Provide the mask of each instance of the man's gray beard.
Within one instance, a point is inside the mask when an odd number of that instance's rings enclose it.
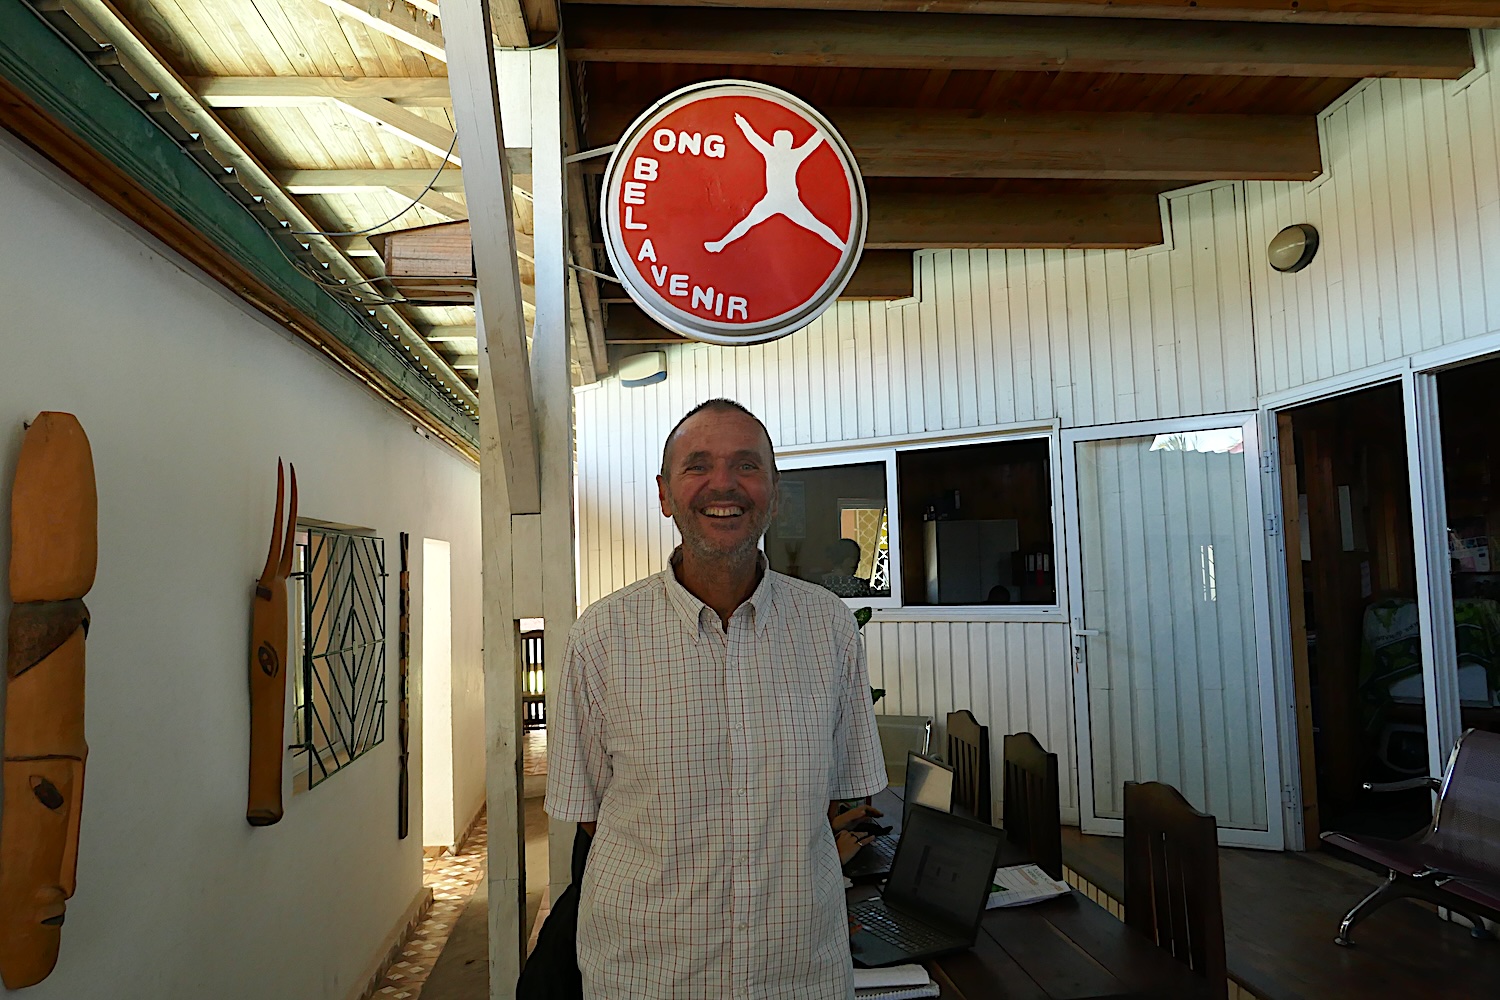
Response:
[[[752,563],[758,554],[760,542],[769,529],[772,514],[767,512],[757,530],[732,549],[724,550],[707,543],[707,539],[684,528],[683,522],[679,518],[679,513],[674,506],[673,517],[682,539],[683,547],[705,562],[720,561],[731,567]]]

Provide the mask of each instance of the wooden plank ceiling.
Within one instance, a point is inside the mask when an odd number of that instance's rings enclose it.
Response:
[[[468,218],[437,1],[369,3],[358,0],[112,0],[122,20],[156,53],[161,65],[155,70],[180,78],[205,113],[215,115],[241,147],[293,199],[366,278],[380,279],[385,268],[368,236]],[[478,371],[473,307],[404,298],[394,285],[373,279],[365,291],[386,302],[435,349],[447,376],[477,391]],[[547,0],[493,0],[491,22],[496,46],[523,46],[557,35],[555,7]],[[533,235],[529,152],[512,150],[516,240],[529,329],[534,296]],[[574,372],[577,382],[595,378],[593,359],[585,356]],[[102,0],[77,0],[86,9]]]
[[[803,0],[594,0],[564,3],[562,19],[580,133],[587,147],[609,146],[651,103],[686,84],[723,77],[762,81],[795,93],[825,112],[849,142],[864,172],[870,203],[869,245],[886,255],[882,274],[893,274],[889,256],[927,248],[1130,248],[1162,242],[1159,193],[1205,181],[1251,179],[1311,180],[1323,169],[1315,116],[1364,77],[1459,79],[1474,67],[1468,28],[1500,27],[1500,4],[1478,0]],[[619,350],[675,340],[614,292],[606,292],[606,339]],[[584,161],[589,196],[569,209],[586,214],[596,242],[600,159]]]

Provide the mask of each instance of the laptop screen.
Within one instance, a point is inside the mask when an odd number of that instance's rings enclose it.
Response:
[[[990,889],[995,857],[1003,830],[923,808],[912,809],[883,895],[888,903],[934,915],[969,929],[977,922]]]
[[[919,805],[945,812],[952,812],[954,777],[952,768],[909,750],[907,758],[906,782],[904,790],[903,827],[913,805]]]

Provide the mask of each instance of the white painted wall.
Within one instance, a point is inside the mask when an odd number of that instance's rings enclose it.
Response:
[[[59,964],[50,978],[23,994],[30,1000],[235,1000],[342,1000],[357,987],[421,887],[421,835],[396,840],[397,533],[452,542],[454,699],[478,688],[479,620],[478,474],[453,452],[414,433],[411,423],[187,265],[170,257],[6,137],[0,140],[0,298],[5,304],[0,349],[0,523],[8,523],[9,488],[24,421],[43,408],[76,412],[92,440],[100,498],[100,556],[88,646],[87,735],[91,745],[76,896],[70,901]],[[387,719],[384,743],[310,792],[288,797],[282,823],[256,830],[244,823],[248,728],[246,679],[250,589],[267,549],[277,456],[296,462],[303,516],[372,527],[385,539],[388,567]],[[465,796],[482,787],[482,742],[476,725],[462,716],[454,720],[456,782]],[[421,831],[421,757],[412,762],[412,829]],[[8,533],[0,533],[0,565],[7,558]],[[420,586],[415,586],[412,614],[420,620]],[[413,688],[419,695],[420,664],[412,663]]]
[[[1483,55],[1491,69],[1455,95],[1456,85],[1437,81],[1369,81],[1322,117],[1322,144],[1330,172],[1315,183],[1249,183],[1246,187],[1255,327],[1262,394],[1272,394],[1500,330],[1500,31],[1483,32]],[[1306,269],[1294,275],[1276,274],[1266,263],[1264,247],[1280,228],[1304,221],[1319,228],[1320,253]]]

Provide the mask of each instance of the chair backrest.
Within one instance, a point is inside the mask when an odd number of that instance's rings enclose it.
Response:
[[[1460,858],[1477,873],[1500,881],[1500,734],[1471,729],[1461,737],[1452,754],[1442,784],[1432,826],[1424,838],[1426,844]]]
[[[1126,783],[1124,808],[1125,848],[1125,921],[1207,980],[1215,997],[1227,997],[1227,977],[1217,838],[1215,818],[1193,809],[1176,789],[1166,783]]]
[[[981,822],[990,823],[992,815],[989,748],[987,728],[981,725],[968,709],[950,713],[946,716],[948,763],[955,769],[955,809],[964,811]]]
[[[1010,841],[1022,847],[1036,864],[1054,878],[1063,879],[1059,776],[1057,755],[1046,751],[1031,733],[1024,732],[1005,736],[1003,744],[1002,810],[1003,826]]]
[[[875,717],[889,784],[898,786],[904,784],[908,750],[923,754],[928,753],[932,720],[926,716],[898,715],[879,715]]]

